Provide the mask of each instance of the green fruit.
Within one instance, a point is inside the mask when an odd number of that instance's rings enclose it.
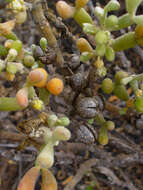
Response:
[[[47,46],[47,39],[43,37],[40,39],[40,45],[43,50],[46,50]]]
[[[98,140],[101,145],[107,145],[109,140],[107,130],[105,127],[101,127],[99,135]]]
[[[112,93],[112,92],[114,88],[114,86],[112,80],[109,78],[105,78],[102,82],[102,87],[101,87],[104,93],[108,94]]]
[[[111,131],[114,130],[115,126],[114,122],[110,121],[107,121],[105,125],[108,131],[109,130]]]
[[[124,101],[126,101],[130,98],[129,97],[128,93],[124,85],[115,85],[114,90],[114,94],[120,99]]]
[[[118,71],[115,75],[115,83],[117,84],[121,84],[121,79],[122,79],[128,76],[128,73],[123,71]]]
[[[56,125],[67,126],[70,124],[70,121],[68,117],[61,117],[61,118],[57,120]]]
[[[30,67],[34,65],[35,60],[34,60],[33,56],[29,55],[26,55],[24,58],[23,62],[26,67]]]
[[[137,97],[134,103],[135,108],[138,112],[142,112],[143,114],[143,97],[141,96],[139,97]]]

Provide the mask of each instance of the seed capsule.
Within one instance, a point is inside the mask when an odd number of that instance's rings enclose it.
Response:
[[[77,111],[81,117],[87,118],[91,118],[95,117],[98,111],[99,107],[98,108],[99,104],[97,100],[98,99],[88,97],[84,97],[86,98],[80,98],[82,99],[78,100],[76,108],[77,108]]]
[[[70,80],[72,88],[76,90],[80,90],[84,88],[86,84],[86,82],[85,78],[82,73],[77,73],[73,75],[72,76]]]

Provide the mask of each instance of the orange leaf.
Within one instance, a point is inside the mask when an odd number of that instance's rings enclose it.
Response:
[[[42,169],[42,185],[41,190],[57,190],[57,183],[55,178],[53,174],[47,169]]]
[[[18,186],[17,190],[33,190],[35,189],[35,185],[38,177],[40,173],[40,168],[38,167],[32,167],[31,169],[26,172],[26,173],[20,181],[19,185]]]
[[[15,20],[11,20],[9,21],[8,21],[4,23],[0,23],[0,34],[2,35],[6,35],[10,33],[13,29],[15,25]]]

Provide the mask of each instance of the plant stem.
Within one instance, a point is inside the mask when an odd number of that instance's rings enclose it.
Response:
[[[19,106],[19,105],[16,100],[16,98],[12,97],[0,97],[0,111],[15,111],[23,109]]]
[[[34,1],[35,0],[31,1],[33,2],[33,15],[35,20],[44,36],[47,40],[48,41],[48,45],[52,48],[57,52],[57,62],[61,64],[65,63],[64,62],[64,60],[61,52],[58,46],[57,41],[53,33],[49,23],[45,17],[42,7],[41,2],[41,0],[36,0]]]

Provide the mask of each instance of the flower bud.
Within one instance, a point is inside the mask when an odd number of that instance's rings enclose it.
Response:
[[[107,71],[106,67],[102,67],[98,69],[97,70],[97,74],[101,77],[105,77],[107,73]]]
[[[62,126],[58,126],[54,129],[53,134],[53,138],[56,140],[61,140],[66,141],[70,139],[71,135],[70,131],[66,128]]]
[[[10,49],[8,53],[7,59],[9,62],[14,61],[18,54],[16,50],[14,49]]]
[[[114,88],[114,86],[112,80],[109,78],[105,78],[102,83],[102,89],[104,93],[108,94],[112,93],[112,92]]]
[[[8,39],[10,40],[6,40],[4,44],[4,47],[7,47],[5,48],[10,49],[13,42],[13,40],[12,40]]]
[[[61,17],[64,19],[67,19],[73,17],[74,13],[74,8],[67,4],[66,2],[62,1],[58,1],[56,4],[56,9],[58,13],[60,16]]]
[[[75,5],[76,3],[76,8],[81,8],[85,6],[87,4],[88,0],[76,0]]]
[[[55,78],[51,79],[47,84],[46,87],[51,94],[56,95],[60,95],[58,94],[62,93],[64,86],[63,81],[61,79],[57,78]]]
[[[79,38],[76,43],[77,47],[81,53],[84,52],[93,52],[93,49],[87,40],[83,38]]]
[[[104,67],[104,63],[103,60],[98,57],[98,59],[92,64],[98,69],[99,69],[103,67]]]
[[[56,115],[52,114],[53,115],[49,115],[48,118],[47,122],[49,127],[54,127],[56,124],[58,117]]]
[[[40,45],[43,50],[46,50],[47,46],[47,39],[43,37],[43,38],[40,39]]]
[[[33,56],[29,55],[25,55],[27,56],[24,56],[24,58],[23,62],[26,67],[30,67],[33,66],[35,61]]]
[[[41,88],[45,86],[46,84],[46,80],[47,82],[48,75],[45,69],[41,68],[39,68],[32,70],[29,74],[28,78],[28,82],[37,87]]]
[[[43,101],[38,99],[34,99],[33,101],[32,99],[31,105],[33,109],[40,111],[44,110],[44,105]]]
[[[27,107],[29,102],[28,101],[28,89],[27,88],[23,88],[19,90],[16,94],[16,99],[18,103],[21,107]]]
[[[115,53],[112,47],[108,46],[106,47],[105,56],[108,61],[114,61],[115,57]]]

